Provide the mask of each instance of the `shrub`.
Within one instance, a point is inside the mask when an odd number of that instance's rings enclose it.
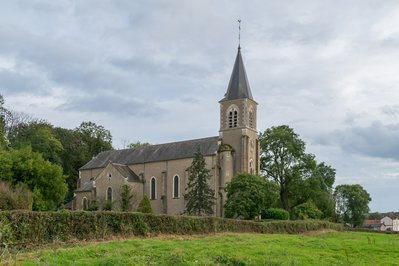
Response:
[[[309,219],[319,219],[321,218],[323,213],[317,207],[312,200],[310,200],[293,208],[292,213],[293,218],[302,220]]]
[[[259,176],[251,175],[247,173],[240,173],[232,178],[231,182],[226,185],[227,199],[225,206],[225,216],[229,218],[235,218],[252,219],[261,214],[264,210],[272,205],[276,201],[278,189],[274,183],[270,182]]]
[[[105,211],[112,211],[113,205],[114,204],[110,201],[106,201],[103,206],[102,210]]]
[[[97,211],[99,210],[99,206],[96,200],[90,200],[88,206],[87,211]]]
[[[4,181],[0,181],[0,210],[12,210],[21,209],[30,210],[32,209],[33,197],[32,192],[28,189],[26,185],[20,183],[14,187],[13,187],[8,183]]]
[[[140,203],[139,204],[137,211],[143,213],[150,213],[154,212],[152,210],[151,204],[147,196],[145,194],[144,196]]]
[[[125,185],[122,186],[122,191],[120,195],[120,202],[121,210],[127,212],[127,211],[131,211],[132,205],[132,200],[134,196],[132,193],[131,188],[130,186],[125,184]]]
[[[262,213],[262,218],[265,219],[283,220],[288,220],[289,218],[289,212],[283,209],[279,208],[269,208]]]

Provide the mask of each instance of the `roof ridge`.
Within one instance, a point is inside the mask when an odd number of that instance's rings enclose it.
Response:
[[[143,147],[137,148],[129,148],[115,150],[118,151],[135,150],[141,150],[150,147],[166,145],[180,143],[195,141],[208,139],[215,138],[220,138],[217,136],[213,136],[211,137],[207,137],[195,139],[189,139],[181,141],[165,142],[167,143],[151,144]]]

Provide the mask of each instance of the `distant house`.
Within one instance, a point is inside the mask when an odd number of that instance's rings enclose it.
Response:
[[[383,223],[385,227],[383,231],[392,231],[393,224],[393,220],[390,217],[386,216],[381,219],[381,223]]]
[[[397,218],[393,219],[392,220],[392,231],[399,231],[399,219]]]
[[[363,228],[371,229],[373,230],[380,231],[384,231],[385,229],[385,225],[380,221],[382,220],[365,220],[363,223]]]
[[[363,224],[363,228],[366,228],[379,231],[399,231],[399,219],[397,218],[391,218],[387,216],[386,216],[379,220],[365,220]]]

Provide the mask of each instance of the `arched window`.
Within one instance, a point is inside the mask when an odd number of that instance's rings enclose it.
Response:
[[[156,200],[156,178],[154,177],[151,178],[150,187],[150,199],[154,200],[155,198]]]
[[[254,114],[252,110],[250,110],[249,115],[249,122],[250,128],[254,128]]]
[[[108,187],[107,192],[107,200],[108,202],[112,202],[112,188],[110,187]]]
[[[88,201],[86,197],[83,197],[82,202],[82,206],[83,210],[87,210],[88,208]]]
[[[228,127],[230,128],[234,128],[238,126],[238,111],[236,107],[234,106],[230,108],[228,112]]]
[[[179,198],[180,192],[180,180],[179,176],[175,175],[177,176],[174,176],[173,181],[173,197],[175,198]]]

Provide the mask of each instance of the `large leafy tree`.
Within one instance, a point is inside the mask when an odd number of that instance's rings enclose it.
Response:
[[[83,141],[82,134],[76,130],[60,128],[54,128],[54,134],[60,141],[63,147],[64,147],[60,154],[61,161],[61,165],[63,168],[64,173],[67,177],[68,192],[65,201],[67,202],[71,200],[73,196],[73,192],[77,186],[77,182],[79,175],[79,168],[89,161],[93,157],[89,152],[88,145]]]
[[[2,164],[0,171],[4,173],[8,173],[6,179],[14,185],[21,183],[25,184],[33,193],[33,210],[55,210],[63,201],[67,188],[61,167],[50,162],[44,159],[40,153],[32,152],[30,146],[20,149],[10,151],[8,155],[9,157],[7,164]],[[4,179],[1,176],[0,179]]]
[[[41,153],[44,159],[48,160],[53,163],[61,164],[60,154],[63,150],[63,146],[59,139],[54,136],[53,126],[46,122],[40,121],[38,122],[34,122],[27,124],[20,125],[20,128],[10,141],[13,148],[19,149],[27,146],[31,146],[32,151]]]
[[[210,175],[210,171],[206,167],[206,163],[204,158],[199,148],[194,155],[193,161],[191,165],[188,169],[189,177],[189,182],[186,191],[187,203],[185,212],[188,214],[201,216],[204,215],[210,215],[214,213],[213,207],[214,199],[214,190],[211,189],[209,185]]]
[[[322,213],[322,218],[328,218],[334,216],[334,204],[332,196],[333,185],[335,180],[335,169],[323,162],[318,164],[314,155],[305,152],[305,144],[293,130],[293,129],[285,125],[269,128],[259,136],[261,148],[261,170],[266,177],[271,179],[278,183],[279,189],[280,207],[290,211],[297,206],[304,204],[311,200]]]
[[[346,184],[337,186],[334,194],[336,202],[336,211],[338,218],[351,225],[355,227],[361,226],[366,216],[369,211],[369,207],[368,205],[371,200],[371,198],[369,194],[361,185],[357,184],[352,185]]]
[[[76,130],[82,135],[82,139],[88,149],[88,154],[94,156],[103,151],[110,150],[112,149],[112,136],[109,130],[105,129],[102,125],[98,125],[92,122],[82,122],[80,126]]]
[[[261,169],[264,174],[279,184],[280,190],[280,207],[287,210],[290,210],[289,199],[296,182],[298,184],[303,174],[308,175],[307,171],[309,160],[305,155],[305,144],[291,128],[283,124],[282,126],[274,127],[268,129],[263,133],[261,133],[259,137],[261,149]]]
[[[278,188],[275,183],[270,182],[259,176],[251,175],[247,173],[240,173],[232,178],[231,182],[228,183],[225,189],[227,193],[227,200],[225,206],[225,216],[229,218],[236,218],[241,217],[245,219],[253,219],[272,206],[276,202],[278,195]]]

